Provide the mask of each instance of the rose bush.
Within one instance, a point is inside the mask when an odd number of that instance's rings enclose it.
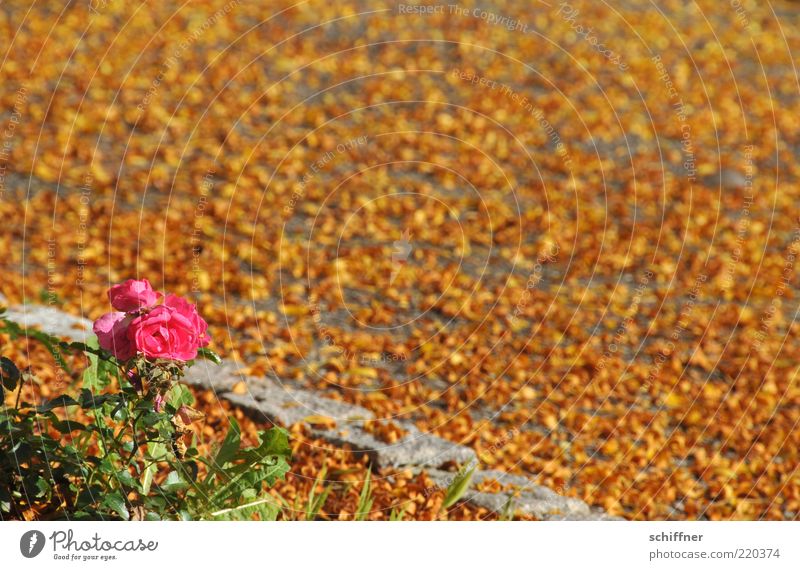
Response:
[[[27,330],[0,315],[0,334],[33,339],[43,343],[67,374],[79,379],[68,365],[66,355],[80,350],[88,359],[79,395],[63,395],[35,406],[20,400],[25,372],[20,372],[9,358],[0,357],[0,384],[7,393],[17,390],[16,405],[0,412],[0,518],[29,518],[32,511],[46,518],[94,519],[114,518],[148,520],[214,518],[275,518],[280,510],[274,500],[260,495],[288,470],[289,447],[287,431],[275,427],[259,434],[259,446],[241,449],[238,425],[233,421],[223,444],[213,457],[203,457],[196,448],[192,424],[204,416],[192,407],[192,393],[179,382],[185,371],[198,358],[221,361],[209,348],[208,326],[195,305],[181,297],[155,291],[147,279],[127,281],[109,288],[108,297],[113,309],[93,322],[96,343],[67,343],[39,331]]]
[[[207,324],[198,313],[195,305],[180,297],[172,294],[166,296],[153,290],[149,280],[130,280],[110,288],[108,294],[111,304],[117,311],[106,313],[94,322],[94,331],[102,348],[112,353],[118,360],[126,361],[138,353],[151,358],[159,358],[185,362],[196,358],[199,349],[208,345]],[[163,304],[155,305],[162,297]]]
[[[208,325],[198,312],[196,306],[180,296],[155,291],[147,279],[132,280],[110,287],[108,297],[114,311],[104,314],[94,322],[93,330],[97,337],[99,346],[115,357],[125,369],[126,377],[140,389],[147,388],[147,395],[151,394],[154,408],[160,411],[167,392],[173,385],[171,380],[181,375],[186,364],[196,358],[199,352],[209,344],[210,340],[207,334]],[[141,379],[150,380],[142,385]]]

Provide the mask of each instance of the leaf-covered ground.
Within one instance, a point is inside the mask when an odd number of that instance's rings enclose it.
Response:
[[[799,84],[793,52],[800,48],[800,15],[794,2],[581,1],[442,5],[426,14],[392,2],[252,2],[241,0],[141,3],[96,0],[61,4],[9,1],[0,8],[0,95],[1,291],[14,302],[52,303],[94,319],[107,309],[107,285],[135,275],[196,300],[211,324],[215,349],[249,364],[251,371],[320,390],[475,448],[484,465],[529,475],[539,482],[630,519],[794,519],[800,511],[797,423],[800,419],[796,258],[800,245],[797,177]],[[288,485],[307,488],[326,460],[363,481],[364,464],[344,451],[314,446],[297,461]],[[205,396],[205,413],[220,420],[228,408]],[[395,494],[404,486],[381,475],[378,480]],[[483,514],[462,507],[454,517],[479,518]]]

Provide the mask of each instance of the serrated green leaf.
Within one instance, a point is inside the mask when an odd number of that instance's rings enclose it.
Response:
[[[105,354],[100,349],[97,338],[94,334],[88,340],[86,344],[78,343],[72,343],[70,346],[74,348],[80,346],[87,356],[89,364],[85,370],[82,379],[82,387],[94,393],[98,393],[109,386],[117,375],[117,369],[115,365],[101,355]]]
[[[255,453],[259,454],[263,457],[272,456],[279,456],[287,458],[291,457],[291,448],[289,442],[289,434],[285,429],[278,427],[273,427],[271,429],[259,432],[259,437],[261,444],[255,449]]]
[[[104,497],[102,503],[103,505],[117,513],[123,520],[128,520],[130,517],[125,500],[120,493],[115,491],[116,492],[107,493]]]
[[[159,442],[150,442],[147,446],[147,454],[152,461],[145,468],[141,478],[142,488],[142,494],[146,496],[149,495],[154,475],[158,468],[156,461],[157,461],[164,455],[166,448],[164,444]]]
[[[237,421],[232,416],[230,419],[230,427],[222,444],[214,460],[215,464],[221,467],[235,456],[239,449],[240,443],[240,428]]]
[[[5,357],[0,357],[0,379],[4,388],[9,391],[13,391],[16,389],[20,376],[20,372],[14,362]]]
[[[189,389],[184,384],[176,383],[169,391],[166,399],[168,403],[176,409],[183,405],[191,406],[194,402],[194,397]]]
[[[70,433],[74,431],[86,431],[86,426],[79,422],[68,420],[61,421],[57,419],[52,419],[50,423],[57,430],[61,433],[64,434]]]
[[[178,491],[185,489],[188,485],[177,471],[171,471],[167,476],[166,480],[159,486],[163,491],[172,493]]]
[[[80,404],[71,397],[67,395],[61,395],[50,400],[35,408],[37,412],[42,413],[48,412],[54,409],[70,406],[76,406]]]
[[[79,403],[83,409],[95,409],[101,407],[108,402],[115,402],[124,396],[117,394],[95,394],[87,389],[82,389],[79,399]]]
[[[151,411],[144,414],[139,421],[142,426],[146,427],[150,427],[154,426],[164,419],[168,418],[166,414]]]
[[[101,388],[98,378],[98,356],[92,352],[86,352],[89,363],[83,374],[82,381],[82,386],[87,389],[93,392],[99,392]],[[87,348],[99,348],[97,337],[94,335],[88,339]]]
[[[136,488],[138,482],[127,469],[123,469],[118,472],[118,478],[120,483],[125,486],[129,488]]]

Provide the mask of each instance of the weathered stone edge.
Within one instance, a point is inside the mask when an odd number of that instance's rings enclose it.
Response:
[[[363,428],[364,421],[374,419],[373,413],[362,407],[324,397],[311,391],[286,386],[271,380],[244,375],[239,372],[241,366],[228,359],[218,366],[201,360],[187,372],[185,380],[190,385],[210,390],[220,397],[252,414],[260,415],[274,422],[287,426],[299,423],[305,424],[311,435],[338,445],[348,445],[355,451],[368,455],[373,463],[380,466],[425,470],[438,488],[447,489],[455,474],[443,469],[457,465],[477,464],[477,457],[472,449],[420,431],[413,423],[404,421],[394,422],[407,432],[403,439],[393,444],[388,444],[377,439]],[[495,470],[476,470],[463,498],[473,504],[496,513],[503,513],[509,510],[543,520],[622,520],[577,499],[565,497],[546,487],[536,484],[527,478]],[[8,317],[26,327],[36,327],[51,334],[83,342],[91,331],[91,321],[71,315],[53,307],[27,305],[9,307]],[[476,486],[488,479],[496,480],[508,490],[495,493],[480,492]],[[310,416],[329,418],[333,421],[324,426]],[[247,386],[244,394],[232,391],[242,382]],[[6,300],[0,295],[0,305]]]

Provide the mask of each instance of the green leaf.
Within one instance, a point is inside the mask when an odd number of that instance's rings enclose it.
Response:
[[[67,420],[61,421],[57,419],[51,419],[50,424],[57,430],[61,433],[64,434],[70,433],[74,431],[86,431],[86,427],[84,424],[74,421]]]
[[[163,443],[157,442],[149,442],[147,446],[147,453],[152,461],[145,469],[141,479],[142,487],[142,494],[146,496],[150,493],[151,486],[153,481],[153,477],[158,468],[157,461],[162,458],[166,451],[166,447]]]
[[[222,358],[218,354],[211,350],[207,348],[200,348],[198,351],[198,356],[204,359],[212,362],[217,365],[220,365],[222,362]]]
[[[118,478],[121,484],[129,488],[137,488],[137,481],[127,469],[123,469],[118,472]]]
[[[190,390],[184,385],[176,382],[168,392],[166,401],[176,409],[180,408],[181,405],[191,406],[194,402],[194,398]]]
[[[43,478],[38,478],[36,482],[36,487],[38,491],[36,494],[37,497],[43,497],[47,495],[51,492],[51,487],[47,480]]]
[[[325,503],[329,494],[330,494],[333,488],[329,485],[325,485],[320,495],[316,494],[317,487],[320,487],[325,479],[327,471],[327,466],[323,465],[312,486],[307,500],[305,512],[305,517],[307,521],[315,520]]]
[[[87,344],[79,342],[69,342],[63,341],[59,343],[60,348],[64,350],[77,350],[86,353],[90,353],[99,357],[103,360],[111,361],[112,357],[102,349],[96,346],[91,346]]]
[[[391,521],[397,522],[398,521],[402,521],[405,515],[407,508],[405,505],[400,510],[393,508],[390,514],[389,519]]]
[[[103,353],[99,347],[98,341],[96,336],[92,335],[86,344],[78,343],[72,343],[69,347],[76,348],[79,346],[86,354],[89,361],[89,366],[85,369],[82,380],[83,388],[89,390],[94,393],[97,393],[108,387],[117,376],[117,368],[111,361],[106,358],[102,357]]]
[[[89,361],[89,364],[83,373],[82,382],[83,387],[93,392],[98,392],[101,388],[98,377],[98,357],[96,354],[87,351],[87,357]],[[93,335],[92,337],[88,339],[87,348],[99,348],[97,337]]]
[[[254,451],[262,457],[273,456],[278,456],[288,458],[291,456],[291,448],[289,442],[289,434],[285,429],[278,427],[274,427],[270,429],[259,433],[259,438],[262,442]]]
[[[153,463],[153,465],[149,465],[144,469],[144,473],[142,473],[142,494],[146,495],[150,492],[150,488],[153,484],[153,474],[154,476],[156,471],[156,467]]]
[[[165,512],[167,505],[167,500],[162,496],[152,496],[148,497],[145,497],[143,502],[145,506],[148,511],[161,512]]]
[[[20,377],[20,372],[16,365],[9,359],[5,357],[0,357],[0,379],[4,388],[9,391],[13,391],[15,390]]]
[[[108,474],[109,475],[117,475],[119,470],[118,465],[122,457],[116,452],[108,452],[99,463],[97,468],[99,472]]]
[[[185,489],[188,485],[182,478],[177,471],[171,471],[168,475],[166,479],[160,486],[163,491],[171,493]]]
[[[106,494],[102,502],[103,505],[117,513],[123,520],[128,520],[130,517],[125,500],[119,492],[117,491]]]
[[[215,520],[234,521],[247,521],[252,520],[253,516],[257,515],[258,519],[262,521],[275,520],[279,512],[279,508],[274,499],[270,497],[249,501],[248,503],[210,513],[209,517]]]
[[[504,506],[501,514],[499,518],[500,521],[513,521],[515,512],[514,505],[514,500],[510,495]]]
[[[102,388],[105,388],[118,378],[119,370],[118,366],[114,364],[112,360],[101,357],[99,357],[97,367],[98,382]]]
[[[128,412],[127,403],[124,398],[120,398],[118,403],[113,409],[109,415],[114,420],[118,422],[125,422],[128,418]]]
[[[240,428],[237,421],[232,416],[230,419],[231,426],[228,431],[220,449],[215,457],[214,462],[220,467],[232,460],[238,451],[240,444]]]
[[[150,427],[154,426],[167,417],[166,414],[154,412],[155,411],[149,411],[144,414],[140,420],[139,419],[141,425],[146,427]],[[146,406],[153,406],[148,401]]]
[[[68,395],[61,395],[50,400],[35,408],[37,412],[42,413],[48,412],[54,409],[70,406],[76,406],[80,404]]]
[[[356,509],[355,518],[356,521],[362,521],[366,520],[371,510],[374,500],[371,489],[371,470],[368,470],[366,474],[365,478],[359,498],[358,504]]]
[[[121,394],[95,394],[87,389],[82,389],[79,399],[80,406],[84,409],[93,409],[101,407],[107,402],[116,402],[125,396]]]
[[[478,464],[473,464],[470,468],[466,470],[462,467],[458,472],[448,487],[445,496],[442,506],[444,508],[448,508],[457,502],[464,494],[469,486],[474,472]]]
[[[225,463],[236,461],[234,465],[217,464],[217,472],[224,471],[227,481],[211,493],[211,504],[221,505],[226,501],[240,496],[248,488],[259,489],[263,483],[272,486],[276,480],[284,477],[290,468],[287,459],[291,453],[288,440],[288,432],[281,428],[273,428],[259,434],[262,443],[257,447],[241,450],[233,454]]]

